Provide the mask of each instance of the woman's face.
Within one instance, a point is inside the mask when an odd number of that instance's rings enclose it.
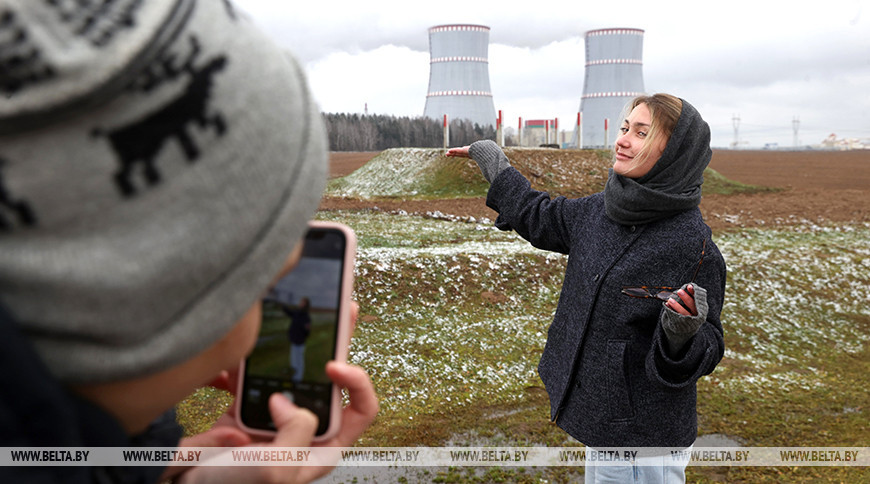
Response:
[[[622,134],[617,138],[615,146],[615,161],[613,167],[615,173],[631,178],[640,178],[649,172],[661,156],[666,144],[666,139],[660,139],[655,146],[650,146],[648,151],[643,155],[639,154],[646,144],[652,120],[650,112],[646,104],[642,103],[635,107],[624,122],[620,130]]]

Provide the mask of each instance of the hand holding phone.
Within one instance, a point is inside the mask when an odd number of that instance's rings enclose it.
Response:
[[[276,399],[275,416],[284,423],[279,432],[274,434],[267,443],[256,440],[239,429],[237,410],[220,418],[211,429],[196,435],[183,438],[178,447],[240,447],[248,445],[285,447],[313,447],[320,446],[339,448],[352,446],[372,423],[379,409],[379,403],[369,376],[362,368],[344,363],[332,362],[327,365],[326,372],[337,387],[346,389],[350,403],[342,409],[341,427],[333,438],[319,441],[312,446],[311,439],[316,425],[315,418],[308,412],[301,412],[280,399]],[[336,466],[339,454],[319,454],[328,460],[321,466],[237,466],[227,467],[203,465],[174,465],[167,468],[161,479],[172,479],[184,474],[185,478],[195,482],[223,483],[254,482],[310,482],[325,475]],[[213,382],[218,388],[229,389],[225,384],[236,381],[237,374],[233,371],[222,375]],[[352,309],[351,322],[355,319],[356,310]]]
[[[351,298],[356,247],[355,236],[349,227],[338,223],[311,221],[305,238],[301,258],[296,267],[278,281],[263,300],[263,321],[255,348],[246,360],[241,363],[237,406],[237,421],[249,434],[274,436],[275,426],[269,411],[268,398],[274,393],[281,393],[298,406],[310,409],[318,418],[315,442],[332,438],[341,426],[341,403],[340,388],[331,381],[326,371],[326,363],[333,360],[345,363],[351,332]]]

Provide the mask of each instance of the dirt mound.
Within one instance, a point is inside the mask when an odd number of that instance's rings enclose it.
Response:
[[[358,169],[347,175],[330,181],[326,195],[341,198],[422,200],[445,199],[461,197],[484,197],[489,187],[475,163],[471,159],[446,157],[443,149],[410,148],[386,150],[376,155]],[[607,152],[586,150],[560,150],[537,148],[506,148],[505,152],[515,167],[529,179],[534,188],[556,195],[575,197],[587,195],[603,189],[610,163]]]
[[[710,167],[730,179],[743,183],[782,188],[777,192],[721,195],[707,194],[702,201],[701,210],[709,225],[715,230],[739,227],[766,227],[811,222],[815,223],[870,222],[870,151],[829,152],[825,151],[763,151],[715,150]],[[480,197],[427,200],[382,200],[372,201],[326,196],[320,207],[325,210],[352,209],[376,209],[389,212],[403,210],[409,213],[434,213],[457,217],[494,220],[497,214],[486,206],[482,193]],[[375,152],[359,153],[332,153],[331,177],[340,177],[351,173],[379,154]],[[549,165],[527,162],[531,169],[524,173],[534,183],[536,178],[546,178],[545,173],[558,173],[557,158]],[[569,150],[544,150],[548,156],[568,156]],[[508,157],[517,156],[508,149]]]
[[[474,162],[463,158],[447,158],[442,150],[419,148],[391,149],[383,151],[352,173],[341,178],[331,180],[327,187],[326,194],[330,196],[364,199],[388,198],[395,199],[435,199],[461,197],[485,194],[487,188]]]

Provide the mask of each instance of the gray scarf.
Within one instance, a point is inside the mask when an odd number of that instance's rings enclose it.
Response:
[[[614,173],[611,167],[604,192],[606,215],[616,222],[625,225],[643,224],[669,217],[698,206],[701,199],[701,186],[703,182],[703,172],[712,157],[709,127],[694,107],[683,99],[681,114],[661,157],[650,171],[641,178],[633,179]]]

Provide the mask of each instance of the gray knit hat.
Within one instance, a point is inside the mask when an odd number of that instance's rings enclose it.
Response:
[[[0,299],[36,345],[37,350],[57,378],[70,383],[103,382],[140,376],[166,369],[197,354],[224,336],[266,289],[302,235],[319,202],[326,178],[327,148],[320,113],[310,95],[299,66],[253,27],[228,1],[211,0],[84,2],[0,0]]]

